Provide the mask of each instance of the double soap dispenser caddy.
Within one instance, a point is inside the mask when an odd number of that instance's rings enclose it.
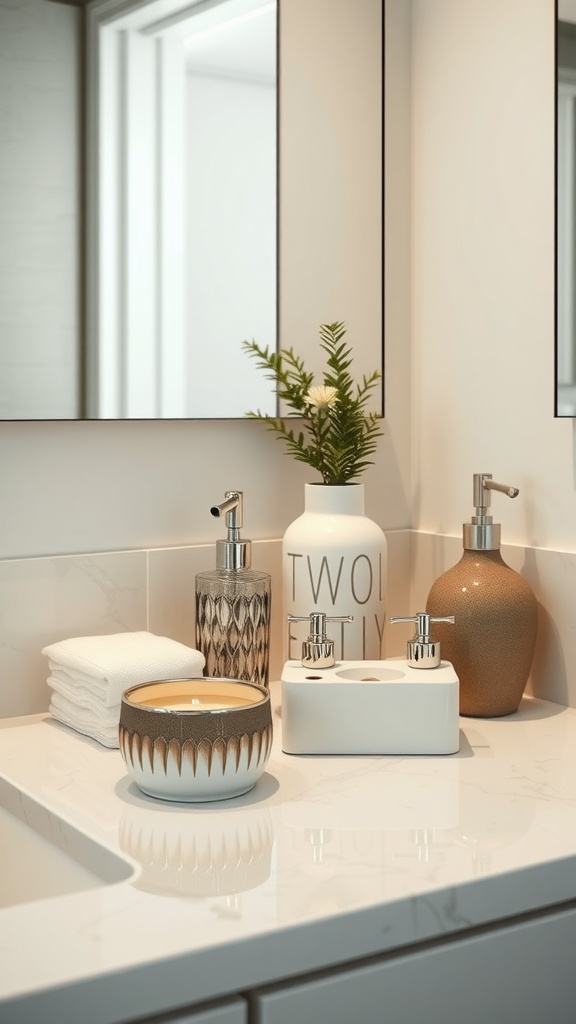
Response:
[[[216,546],[216,569],[196,574],[195,583],[196,623],[196,645],[206,658],[205,672],[206,676],[245,680],[267,687],[269,679],[270,612],[271,608],[271,576],[251,568],[251,541],[242,538],[240,533],[243,523],[243,492],[235,490],[225,491],[224,502],[211,507],[210,513],[217,518],[224,516],[227,533],[226,539],[218,539]]]
[[[324,613],[314,612],[309,616],[309,638],[303,642],[301,660],[287,660],[282,672],[282,750],[294,754],[388,755],[434,755],[455,753],[459,748],[459,687],[457,674],[450,662],[442,660],[440,645],[431,635],[431,627],[437,623],[454,623],[453,616],[434,617],[425,612],[409,617],[392,617],[391,622],[410,622],[416,625],[416,633],[408,642],[406,658],[369,661],[335,661],[333,640],[326,633],[326,623],[350,621],[350,617],[332,617]]]

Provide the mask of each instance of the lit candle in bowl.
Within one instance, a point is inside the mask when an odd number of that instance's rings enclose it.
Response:
[[[178,702],[177,700],[168,702],[165,705],[161,704],[154,705],[151,701],[150,706],[164,707],[165,711],[195,711],[199,712],[214,711],[220,711],[230,707],[246,706],[249,702],[239,700],[235,702],[231,699],[225,703],[221,702],[214,702],[205,696],[201,698],[193,698],[191,702]]]
[[[145,708],[189,711],[224,710],[261,704],[268,696],[268,691],[259,685],[241,681],[202,677],[197,679],[179,679],[155,681],[134,686],[125,692],[124,696],[129,703]]]
[[[269,691],[259,685],[238,680],[203,678],[196,679],[159,680],[132,687],[123,694],[119,731],[120,750],[133,781],[147,794],[164,799],[180,801],[206,801],[232,797],[250,790],[263,772],[270,753],[272,737],[272,724]]]

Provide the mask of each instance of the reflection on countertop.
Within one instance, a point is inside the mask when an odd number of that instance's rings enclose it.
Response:
[[[133,884],[144,891],[181,898],[231,895],[253,889],[269,879],[274,836],[272,817],[268,807],[255,805],[222,810],[221,804],[213,803],[202,808],[181,804],[170,805],[141,793],[134,784],[121,780],[117,787],[118,796],[127,804],[119,821],[119,845],[121,850],[140,864],[141,870]],[[260,791],[273,788],[264,781]]]

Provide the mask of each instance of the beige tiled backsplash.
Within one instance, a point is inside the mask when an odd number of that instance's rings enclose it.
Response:
[[[147,629],[195,646],[195,574],[215,566],[215,546],[211,545],[0,561],[0,717],[19,716],[47,710],[49,693],[46,684],[46,659],[40,654],[43,645],[73,636]],[[576,554],[528,548],[502,547],[504,560],[525,575],[534,589],[540,605],[539,637],[529,690],[544,698],[576,706],[576,611],[573,596],[576,589]],[[424,609],[429,587],[437,576],[461,557],[461,539],[402,530],[387,532],[389,562],[388,571],[387,616],[411,614]],[[278,679],[282,670],[282,635],[281,540],[253,541],[253,565],[272,575],[271,679]],[[405,630],[385,626],[384,652],[387,657],[405,653]]]

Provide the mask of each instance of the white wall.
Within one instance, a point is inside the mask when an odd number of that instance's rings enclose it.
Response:
[[[504,541],[573,552],[576,548],[576,497],[574,481],[574,441],[572,421],[554,420],[554,2],[547,0],[413,0],[413,393],[413,460],[412,523],[417,529],[458,534],[471,513],[472,473],[492,472],[495,479],[519,486],[521,494],[514,502],[497,495],[492,503],[496,521],[501,522]]]

